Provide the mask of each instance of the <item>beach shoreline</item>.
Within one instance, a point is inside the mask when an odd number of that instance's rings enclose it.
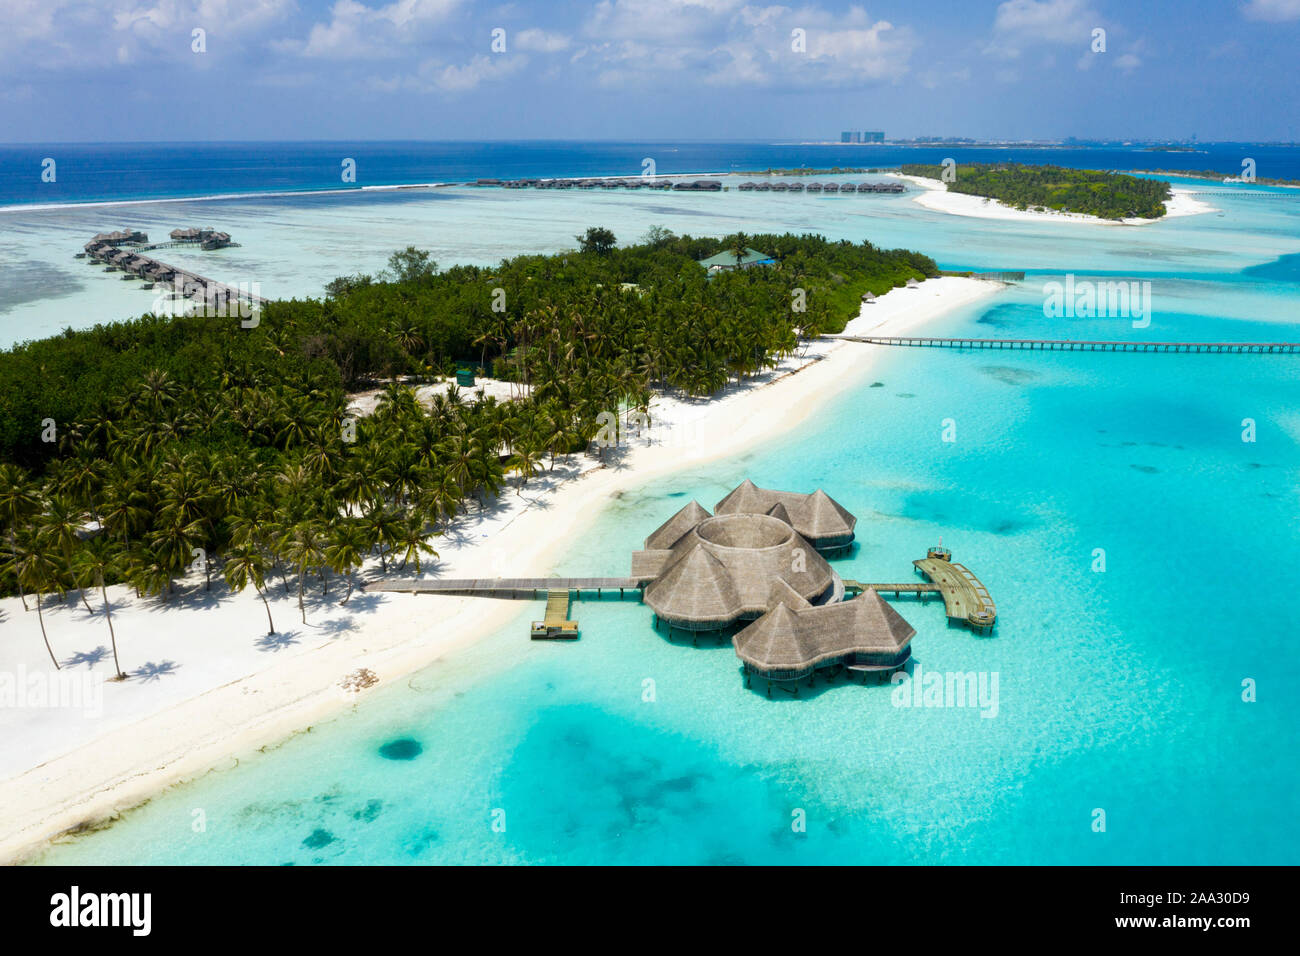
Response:
[[[64,709],[2,711],[7,749],[0,753],[0,770],[7,796],[4,832],[0,834],[0,861],[22,862],[67,832],[108,822],[166,789],[238,763],[240,755],[275,746],[366,698],[340,689],[340,680],[364,667],[388,685],[504,628],[524,610],[518,602],[358,591],[350,608],[338,608],[336,595],[312,602],[310,625],[299,624],[297,603],[268,581],[277,628],[295,640],[248,639],[267,630],[262,603],[253,593],[211,595],[203,591],[203,575],[195,572],[183,584],[184,597],[168,608],[156,600],[136,601],[123,586],[109,589],[120,650],[130,666],[152,658],[172,664],[175,675],[104,685],[105,714],[91,719]],[[517,491],[512,479],[491,511],[464,516],[453,535],[436,539],[438,574],[457,577],[544,576],[563,558],[569,540],[591,524],[614,496],[666,474],[726,457],[789,432],[872,371],[885,349],[826,336],[771,371],[705,401],[665,395],[652,404],[648,438],[632,440],[606,463],[583,454]],[[998,292],[1002,283],[946,276],[892,291],[863,307],[844,334],[904,334]],[[0,647],[0,670],[50,671],[33,612],[24,612],[18,597],[0,600],[8,638]],[[66,602],[44,611],[52,642],[63,655],[101,643],[102,618],[87,616],[75,591]]]
[[[1131,218],[1120,220],[1110,220],[1079,213],[1060,212],[1052,210],[1040,211],[1016,209],[994,199],[948,191],[946,184],[938,180],[898,173],[893,176],[920,187],[921,191],[912,196],[912,200],[930,210],[968,217],[989,219],[1039,222],[1084,223],[1112,226],[1136,226],[1149,225],[1171,219],[1220,211],[1215,207],[1193,196],[1190,190],[1180,187],[1172,187],[1172,198],[1165,203],[1166,215],[1160,218]]]

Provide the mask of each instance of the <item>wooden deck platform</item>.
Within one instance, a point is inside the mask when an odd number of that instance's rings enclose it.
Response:
[[[935,556],[913,561],[915,568],[937,587],[943,599],[949,619],[961,620],[977,631],[986,633],[992,629],[996,621],[996,608],[987,589],[964,565],[943,560]]]
[[[577,621],[569,620],[570,591],[566,589],[548,589],[545,617],[543,621],[534,621],[531,625],[531,639],[547,639],[573,640],[579,637],[579,626]]]

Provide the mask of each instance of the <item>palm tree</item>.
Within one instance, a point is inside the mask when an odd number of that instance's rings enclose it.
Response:
[[[521,495],[523,487],[539,468],[542,455],[535,447],[530,440],[522,444],[517,445],[514,453],[510,459],[508,467],[519,474],[519,482],[517,486],[517,495]]]
[[[275,634],[274,625],[265,591],[265,557],[255,548],[244,544],[233,548],[227,554],[224,569],[224,576],[229,586],[236,592],[242,592],[251,581],[258,595],[263,601],[268,618],[268,636]]]
[[[96,586],[100,589],[107,622],[109,628],[114,659],[115,675],[114,680],[124,680],[127,676],[120,667],[110,606],[106,591],[105,578],[117,571],[117,556],[108,540],[102,536],[84,543],[75,554],[72,567],[78,583],[84,589],[88,585]]]
[[[354,570],[364,564],[366,550],[366,533],[357,519],[342,519],[329,530],[329,542],[324,550],[324,556],[330,567],[337,573],[346,575],[348,580],[348,591],[340,605],[346,605],[355,585]]]
[[[737,232],[729,244],[728,251],[735,257],[738,269],[742,263],[747,253],[748,237],[742,232]]]
[[[281,549],[291,564],[295,567],[298,579],[298,601],[303,622],[307,624],[304,599],[304,586],[306,574],[309,569],[319,570],[324,563],[323,544],[319,526],[313,521],[302,521],[292,526],[281,538]]]
[[[35,594],[42,636],[51,660],[57,670],[61,669],[50,644],[43,619],[43,593],[46,588],[53,587],[62,595],[62,575],[63,569],[51,554],[43,547],[19,540],[15,545],[14,567],[21,586],[25,586]]]
[[[407,561],[414,560],[416,575],[421,571],[420,557],[422,553],[438,558],[438,554],[427,541],[427,536],[423,517],[415,514],[408,514],[399,526],[397,545],[403,549],[402,567],[406,567]]]
[[[16,465],[0,462],[0,530],[8,536],[11,561],[17,562],[17,538],[19,530],[26,520],[40,511],[40,499],[23,470]],[[24,609],[30,610],[27,605],[21,578],[18,585]]]

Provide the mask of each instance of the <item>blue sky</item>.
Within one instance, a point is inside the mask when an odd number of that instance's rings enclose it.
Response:
[[[884,129],[890,137],[932,134],[998,138],[1113,137],[1300,140],[1297,51],[1300,46],[1300,0],[896,0],[775,4],[729,0],[572,0],[508,4],[430,0],[0,0],[0,136],[5,142],[288,139],[833,139],[844,128]],[[1105,51],[1093,51],[1097,29],[1104,30]],[[203,29],[203,52],[195,52],[194,30]]]

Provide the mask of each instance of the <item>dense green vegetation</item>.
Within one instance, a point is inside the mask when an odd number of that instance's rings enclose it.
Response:
[[[592,229],[578,241],[590,251],[510,259],[493,268],[454,267],[440,273],[424,252],[409,248],[393,255],[387,275],[335,279],[325,299],[268,303],[253,328],[243,328],[238,317],[147,317],[20,345],[0,355],[0,592],[32,595],[127,581],[141,594],[170,595],[175,579],[191,571],[223,575],[235,589],[281,586],[301,599],[308,582],[328,590],[331,573],[348,582],[368,556],[417,569],[432,550],[429,540],[468,508],[482,507],[515,476],[519,487],[558,457],[586,449],[601,427],[597,416],[646,410],[656,389],[678,389],[701,397],[762,370],[797,348],[800,337],[841,330],[865,291],[881,293],[914,277],[937,275],[934,261],[915,253],[790,234],[698,239],[654,227],[640,245],[617,249],[608,230]],[[411,386],[455,369],[457,362],[483,366],[519,387],[516,400],[477,399],[453,387],[424,408]],[[695,260],[746,244],[774,255],[779,264],[707,275]],[[356,418],[348,411],[349,391],[381,387],[375,414]]]
[[[1171,197],[1169,183],[1105,171],[1072,169],[1049,165],[963,163],[956,166],[956,180],[946,184],[950,191],[996,199],[1017,209],[1050,210],[1085,214],[1107,219],[1158,218],[1165,214],[1164,201]],[[903,174],[942,180],[942,167],[935,165],[905,164],[900,168]]]

